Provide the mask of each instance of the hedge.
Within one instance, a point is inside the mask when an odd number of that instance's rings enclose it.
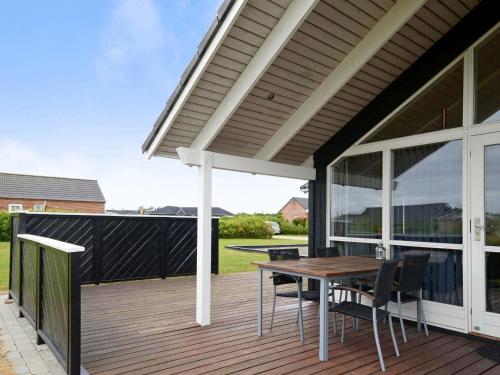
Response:
[[[240,214],[233,217],[221,217],[219,220],[219,238],[251,238],[266,239],[272,237],[273,231],[263,218],[250,215],[244,215]]]
[[[255,214],[255,216],[263,218],[266,221],[273,221],[278,223],[281,230],[280,234],[299,235],[308,235],[308,226],[307,219],[296,219],[291,223],[284,219],[281,214],[269,214],[261,213],[259,214]]]
[[[8,213],[6,212],[0,212],[0,242],[6,242],[10,241],[10,217]]]

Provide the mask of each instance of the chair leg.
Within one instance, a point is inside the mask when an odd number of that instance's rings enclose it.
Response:
[[[398,346],[394,332],[392,318],[390,311],[388,311],[388,315],[387,317],[389,321],[389,325],[392,339],[395,352],[397,357],[401,356],[400,355]]]
[[[398,314],[398,315],[400,322],[401,329],[403,340],[406,344],[407,341],[404,324],[402,314],[401,294],[401,293],[399,290],[397,293]]]
[[[429,336],[428,328],[427,325],[422,301],[423,301],[422,294],[422,289],[420,289],[419,294],[421,308],[420,309],[421,313],[422,321],[424,327],[425,335],[428,336]]]
[[[357,330],[356,319],[355,317],[352,317],[352,326],[354,333]],[[352,302],[356,302],[357,301],[356,294],[353,292],[351,292],[351,298],[350,298]],[[347,291],[346,292],[347,294]]]
[[[372,313],[373,327],[377,350],[380,363],[382,372],[383,371],[385,371],[385,366],[383,356],[379,339],[378,330],[378,324],[376,318],[376,307],[372,308]]]
[[[334,335],[335,335],[337,331],[336,323],[336,312],[333,312],[333,331]],[[332,306],[335,307],[336,305],[335,295],[335,291],[333,291],[332,294]]]
[[[301,342],[304,342],[304,334],[303,321],[302,302],[302,283],[298,283],[298,308],[299,326],[300,338]]]
[[[341,339],[341,343],[345,342],[344,341],[345,324],[345,316],[343,313],[342,318],[342,322]]]
[[[421,308],[420,299],[417,299],[417,331],[420,332],[421,330]]]
[[[275,312],[276,294],[276,287],[274,284],[273,289],[273,294],[272,309],[270,325],[270,330],[272,330],[273,325],[273,321]]]

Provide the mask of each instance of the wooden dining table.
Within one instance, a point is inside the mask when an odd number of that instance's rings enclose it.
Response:
[[[320,326],[319,357],[321,361],[328,361],[328,341],[329,285],[330,281],[335,280],[349,279],[375,275],[378,271],[380,264],[380,260],[368,257],[354,256],[342,256],[340,257],[316,258],[302,258],[297,260],[265,261],[251,262],[258,266],[258,336],[262,336],[263,306],[263,272],[268,271],[295,276],[304,277],[320,281]]]

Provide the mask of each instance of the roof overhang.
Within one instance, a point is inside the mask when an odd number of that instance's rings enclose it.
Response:
[[[311,167],[313,154],[317,150],[431,47],[476,5],[477,1],[462,2],[451,0],[444,7],[440,1],[412,0],[367,0],[350,2],[318,0],[282,0],[278,2],[234,0],[224,4],[197,54],[143,146],[143,151],[148,157],[157,156],[180,158],[187,164],[195,165],[201,151],[211,151],[222,169],[277,175],[311,177],[316,173]],[[286,166],[295,167],[285,174]]]

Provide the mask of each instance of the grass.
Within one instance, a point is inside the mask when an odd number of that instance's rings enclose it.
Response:
[[[268,255],[265,253],[250,252],[227,249],[224,246],[245,245],[285,245],[292,244],[307,243],[307,241],[278,239],[219,239],[219,271],[221,274],[230,273],[255,271],[257,267],[249,263],[253,261],[262,261],[269,260]]]
[[[307,241],[278,239],[219,239],[219,272],[222,274],[226,273],[247,272],[256,270],[255,266],[251,265],[251,261],[268,260],[268,255],[265,253],[249,252],[226,249],[225,246],[238,245],[281,245],[307,243]],[[4,293],[8,291],[9,255],[10,242],[0,242],[0,293]]]
[[[8,283],[9,263],[9,256],[10,242],[0,242],[0,293],[8,292]]]

